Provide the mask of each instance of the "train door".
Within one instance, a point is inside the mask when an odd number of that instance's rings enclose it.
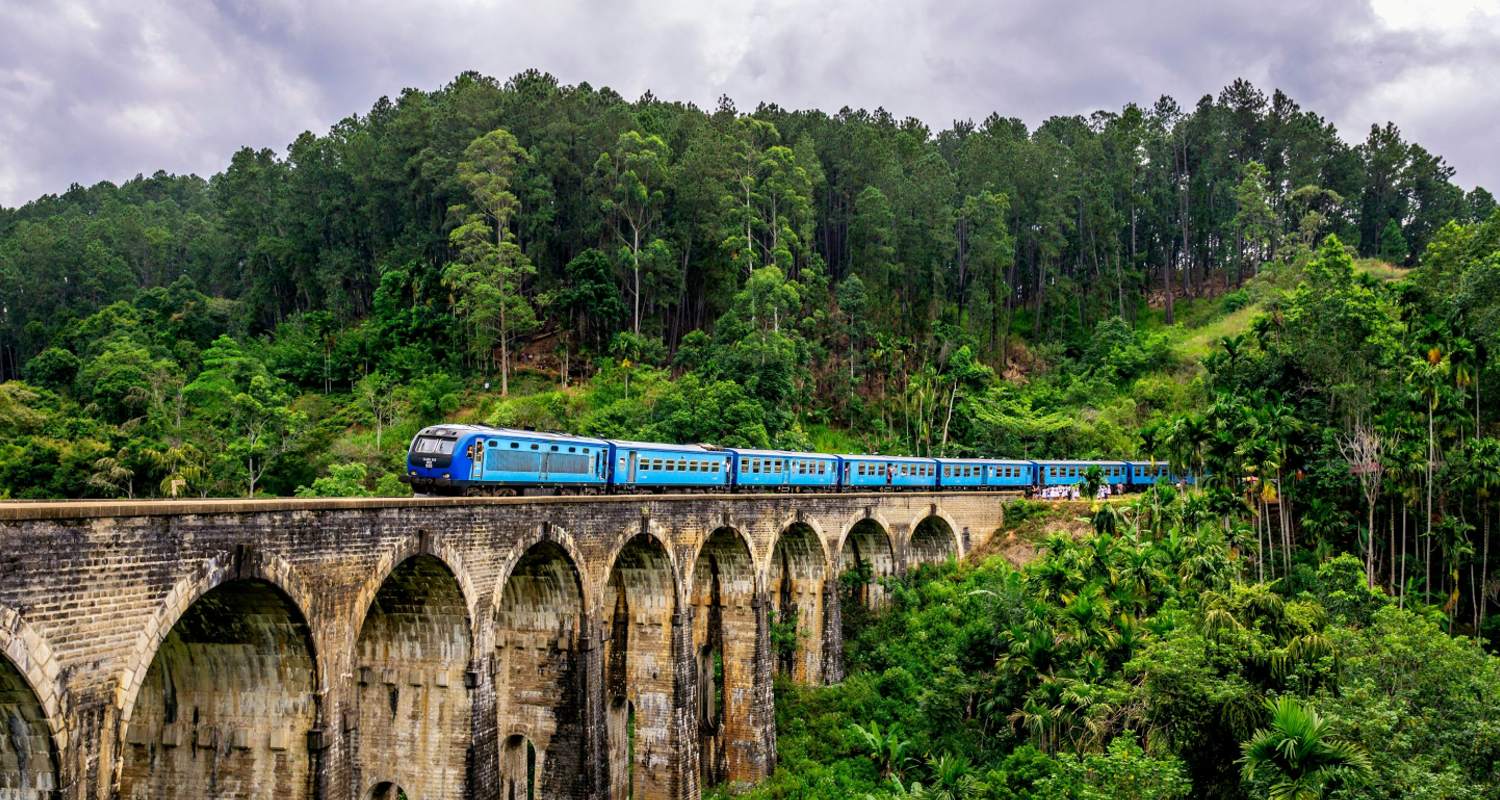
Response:
[[[628,482],[633,485],[636,481],[637,477],[638,455],[638,451],[631,451],[629,455],[628,474]]]

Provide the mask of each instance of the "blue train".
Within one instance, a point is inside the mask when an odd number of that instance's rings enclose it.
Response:
[[[1165,463],[1128,461],[1061,461],[822,454],[614,440],[473,425],[446,424],[424,428],[411,441],[404,480],[420,495],[514,495],[543,492],[568,493],[615,493],[685,491],[728,491],[732,492],[953,490],[1034,492],[1084,483],[1088,468],[1099,466],[1106,484],[1122,491],[1139,490],[1162,480],[1191,484],[1192,476],[1174,474]]]

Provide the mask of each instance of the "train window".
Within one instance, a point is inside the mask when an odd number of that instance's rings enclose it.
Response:
[[[530,445],[530,449],[533,450],[539,450],[539,445],[535,443],[534,443]]]
[[[559,448],[557,445],[553,445],[549,448],[551,452],[558,452]]]
[[[570,446],[567,452],[572,453],[577,452],[576,447]]]
[[[509,446],[510,446],[511,449],[518,449],[519,445],[519,443],[515,442],[510,442]]]

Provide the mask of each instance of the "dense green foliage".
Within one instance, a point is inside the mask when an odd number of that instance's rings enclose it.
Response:
[[[850,675],[839,685],[819,688],[778,687],[779,770],[769,782],[743,795],[749,798],[1481,798],[1500,792],[1500,660],[1442,631],[1438,609],[1399,609],[1393,597],[1366,587],[1360,560],[1347,554],[1318,563],[1306,550],[1297,558],[1303,577],[1258,584],[1253,566],[1234,549],[1217,520],[1201,518],[1198,498],[1166,491],[1111,510],[1122,522],[1117,534],[1050,538],[1039,558],[1018,571],[997,557],[977,566],[947,565],[892,584],[890,607],[870,620],[849,644]]]
[[[0,493],[22,496],[290,493],[339,463],[363,462],[369,491],[393,472],[400,445],[418,424],[448,416],[666,439],[955,454],[1131,456],[1144,452],[1138,431],[1202,400],[1199,389],[1183,386],[1154,308],[1169,322],[1262,271],[1304,261],[1318,238],[1334,232],[1364,253],[1406,258],[1452,243],[1438,232],[1449,219],[1470,225],[1495,208],[1486,191],[1460,192],[1446,164],[1386,125],[1350,146],[1319,116],[1240,80],[1187,111],[1167,97],[1149,107],[1050,119],[1033,131],[999,115],[939,132],[882,111],[791,112],[769,104],[742,115],[726,101],[710,112],[647,95],[631,103],[612,92],[527,71],[505,83],[467,73],[436,92],[409,90],[320,134],[301,134],[283,154],[243,149],[211,179],[163,175],[80,188],[0,212],[0,380],[25,379],[6,387],[8,449],[0,461]],[[502,401],[482,391],[497,376]]]

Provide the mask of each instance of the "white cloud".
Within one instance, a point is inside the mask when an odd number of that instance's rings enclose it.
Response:
[[[1252,0],[1199,3],[1155,0],[1087,6],[1049,0],[807,0],[705,3],[700,0],[559,0],[552,2],[437,0],[417,7],[392,0],[170,2],[81,0],[60,8],[31,0],[0,0],[7,26],[0,30],[0,203],[13,205],[76,182],[123,179],[157,169],[208,173],[221,169],[238,146],[282,148],[304,129],[320,130],[407,86],[436,88],[467,68],[505,78],[531,66],[633,97],[644,91],[709,106],[725,92],[744,110],[763,100],[789,107],[885,107],[897,116],[917,115],[935,128],[996,112],[1031,122],[1173,94],[1185,107],[1241,75],[1268,89],[1278,86],[1358,140],[1370,124],[1394,119],[1408,136],[1450,159],[1463,182],[1500,186],[1500,159],[1486,137],[1500,125],[1500,89],[1485,77],[1500,71],[1500,0],[1322,0],[1274,3]]]

